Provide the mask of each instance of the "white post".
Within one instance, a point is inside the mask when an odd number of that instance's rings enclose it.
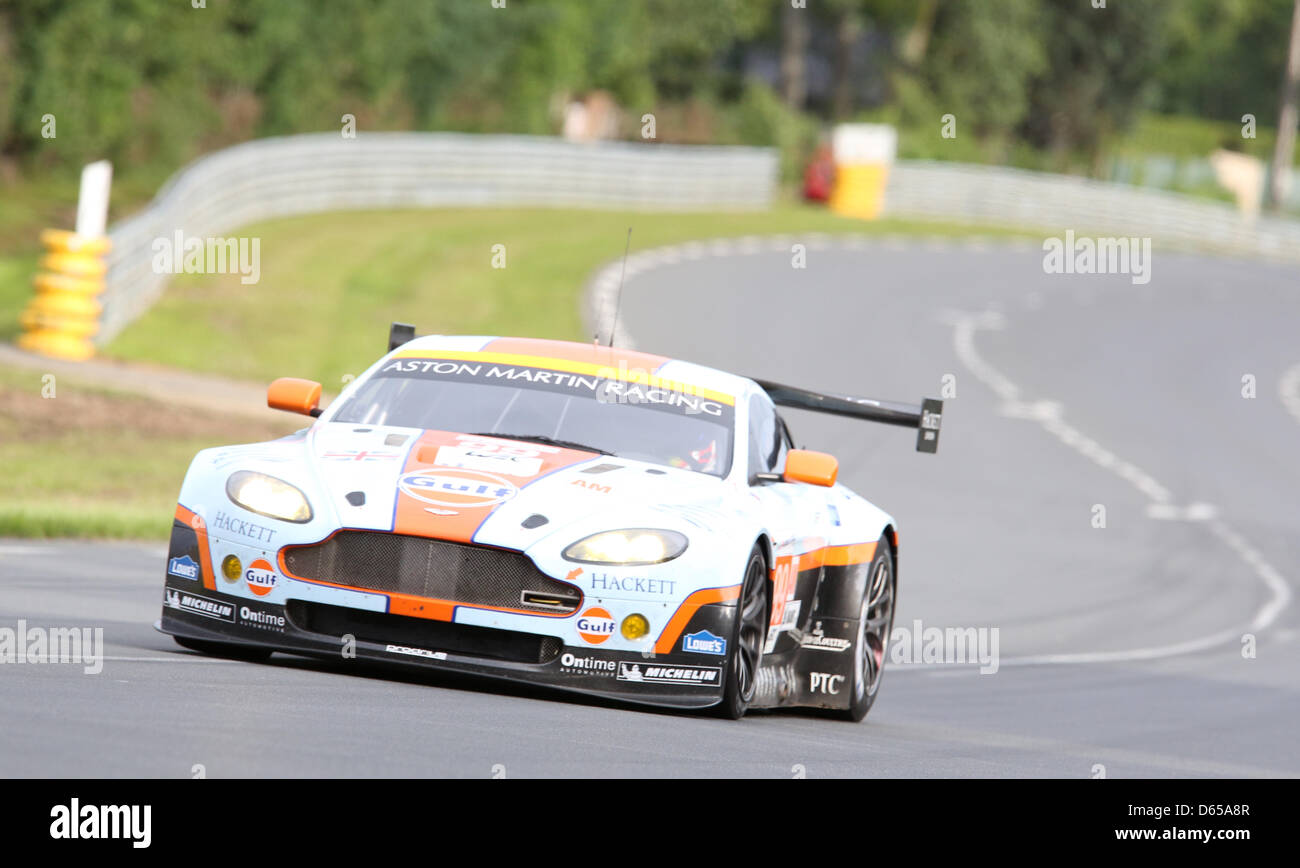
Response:
[[[75,231],[81,238],[97,238],[105,235],[112,175],[112,165],[106,159],[86,165],[82,170]]]

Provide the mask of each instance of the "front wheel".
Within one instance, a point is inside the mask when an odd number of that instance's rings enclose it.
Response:
[[[745,572],[727,657],[723,699],[717,710],[721,716],[732,720],[742,718],[756,694],[757,678],[767,626],[767,573],[765,556],[757,544],[751,552]]]
[[[854,674],[850,706],[842,715],[855,722],[863,719],[873,704],[881,683],[895,610],[896,582],[892,552],[887,538],[883,536],[877,543],[875,556],[870,566],[859,614],[858,628],[852,652],[854,656]]]

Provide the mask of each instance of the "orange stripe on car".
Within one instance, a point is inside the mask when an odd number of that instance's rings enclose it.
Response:
[[[492,340],[483,347],[482,351],[569,360],[613,367],[641,368],[652,372],[670,360],[666,357],[633,350],[553,340],[503,337]]]
[[[696,612],[704,605],[738,599],[742,587],[738,584],[732,586],[699,590],[694,592],[684,600],[659,636],[654,648],[656,653],[670,653],[674,648],[678,638]]]
[[[200,558],[202,581],[204,587],[214,591],[216,587],[209,546],[206,523],[202,517],[182,505],[178,504],[175,513],[175,518],[181,521],[194,530],[197,536]]]
[[[826,566],[845,566],[868,562],[874,557],[876,542],[831,546],[821,545],[797,555],[797,571],[802,572]],[[789,555],[779,555],[778,559],[792,557]]]
[[[447,622],[453,621],[456,603],[404,594],[389,593],[388,613]]]
[[[844,566],[868,562],[874,558],[876,547],[876,542],[870,542],[839,546],[831,546],[823,549],[823,565],[828,566]]]
[[[467,487],[475,484],[520,489],[554,471],[594,458],[597,453],[512,441],[505,438],[481,437],[429,430],[424,432],[410,451],[401,478],[426,470],[431,478],[444,481],[462,479]],[[445,486],[431,491],[426,500],[411,494],[409,487],[402,487],[397,494],[393,529],[396,533],[472,544],[475,532],[503,501],[492,496],[452,491]],[[524,457],[537,462],[537,471],[528,477],[437,464],[441,447],[468,447],[481,448],[488,452],[499,449],[502,455]]]

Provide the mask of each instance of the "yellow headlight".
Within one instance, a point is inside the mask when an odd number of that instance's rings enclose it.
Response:
[[[230,582],[238,581],[242,574],[242,565],[239,559],[233,555],[227,555],[223,560],[221,566],[223,576]]]
[[[568,560],[583,563],[615,564],[624,565],[648,565],[660,563],[676,558],[684,552],[688,544],[687,537],[675,531],[655,529],[627,529],[597,533],[575,542],[564,551],[562,556]]]
[[[640,614],[633,614],[626,617],[623,621],[621,627],[622,634],[626,639],[633,640],[641,638],[645,636],[649,633],[650,626],[646,617]]]
[[[250,471],[237,471],[227,479],[226,492],[232,501],[250,511],[281,520],[305,524],[312,519],[313,514],[304,494],[296,487],[282,480],[261,473]]]

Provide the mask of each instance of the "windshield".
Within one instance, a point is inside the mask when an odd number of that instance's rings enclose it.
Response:
[[[721,476],[730,469],[734,415],[733,398],[656,381],[647,385],[598,376],[522,366],[420,358],[394,359],[364,382],[332,417],[334,422],[419,428],[524,439],[533,438],[545,442]]]

